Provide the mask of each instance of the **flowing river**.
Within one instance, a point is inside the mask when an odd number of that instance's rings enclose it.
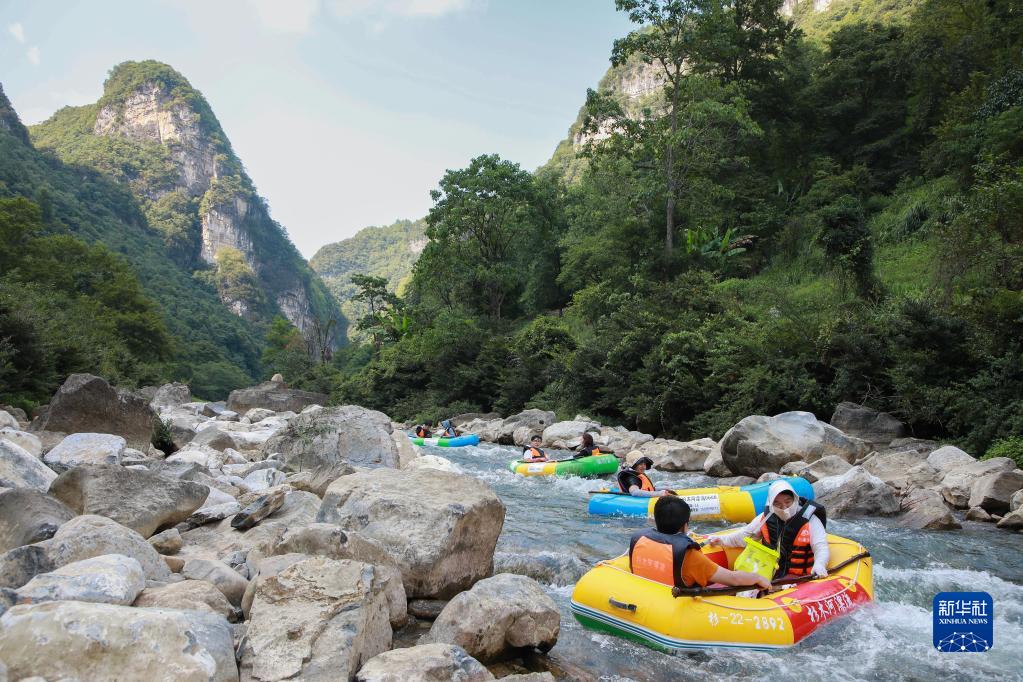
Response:
[[[1023,678],[1023,535],[996,529],[992,523],[964,522],[964,530],[940,532],[903,529],[884,519],[829,519],[828,531],[858,540],[871,551],[874,561],[875,602],[829,624],[792,649],[775,652],[704,652],[669,655],[605,634],[584,629],[574,620],[569,607],[574,582],[597,561],[619,555],[627,549],[630,533],[648,523],[645,519],[604,518],[587,515],[588,492],[603,485],[599,480],[575,478],[526,478],[510,473],[506,463],[519,456],[520,448],[483,444],[479,447],[423,448],[424,453],[446,457],[493,488],[506,505],[506,518],[495,556],[495,570],[526,573],[541,581],[562,612],[561,636],[551,656],[589,671],[600,680],[763,679],[781,675],[832,680],[890,679],[931,681]],[[994,649],[985,653],[940,654],[931,643],[932,599],[940,591],[987,591],[994,597]],[[713,479],[697,474],[671,474],[653,471],[655,484],[669,483],[678,488],[713,484]],[[696,522],[695,530],[716,530],[733,525],[720,522]]]

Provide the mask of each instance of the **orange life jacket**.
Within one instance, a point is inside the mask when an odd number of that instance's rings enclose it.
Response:
[[[681,575],[682,565],[687,551],[699,546],[684,533],[666,534],[652,528],[637,532],[632,537],[629,550],[630,568],[633,574],[667,585],[685,587]]]
[[[643,473],[637,473],[638,477],[640,478],[642,483],[641,490],[646,491],[654,491],[655,487],[647,476]]]
[[[626,493],[630,492],[629,488],[634,484],[636,478],[639,480],[639,486],[642,491],[655,491],[655,487],[647,476],[643,473],[638,472],[630,467],[622,469],[618,475],[618,481],[621,492]]]
[[[545,460],[546,456],[543,450],[530,446],[528,449],[528,453],[524,453],[523,460],[527,462],[532,461]]]

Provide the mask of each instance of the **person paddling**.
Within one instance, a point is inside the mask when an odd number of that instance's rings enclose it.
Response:
[[[768,490],[767,505],[763,512],[743,528],[729,534],[712,536],[707,540],[712,545],[728,547],[743,547],[745,537],[754,537],[766,545],[779,551],[781,557],[774,577],[812,575],[816,577],[827,577],[830,554],[826,531],[826,511],[821,505],[797,496],[791,485],[785,481],[775,481]]]
[[[691,513],[689,505],[681,497],[669,496],[658,500],[654,506],[655,527],[639,531],[631,537],[629,552],[630,569],[634,575],[675,587],[705,587],[712,582],[730,586],[756,586],[762,589],[770,589],[770,582],[761,575],[742,571],[734,571],[720,566],[703,554],[698,543],[688,536],[688,524]]]
[[[652,459],[643,455],[630,466],[624,463],[617,475],[619,488],[624,493],[638,497],[662,497],[668,495],[676,495],[672,490],[657,490],[645,472],[654,465]]]
[[[442,430],[439,437],[444,438],[451,438],[455,437],[459,435],[456,429],[451,424],[450,420],[446,419],[440,422],[440,426]]]
[[[540,447],[542,440],[542,436],[534,434],[530,440],[530,444],[522,449],[522,460],[529,463],[538,462],[547,462],[549,459],[544,451]]]
[[[576,449],[575,459],[583,457],[600,455],[601,453],[600,449],[594,443],[592,435],[588,432],[584,432],[581,437],[580,445]]]

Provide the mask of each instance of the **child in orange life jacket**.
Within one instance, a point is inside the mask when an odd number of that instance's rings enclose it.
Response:
[[[699,544],[688,537],[688,523],[691,512],[689,505],[683,499],[676,496],[669,496],[656,501],[654,508],[654,516],[656,527],[636,532],[631,539],[629,552],[630,568],[633,574],[668,585],[680,587],[706,586],[711,583],[733,586],[756,586],[762,589],[770,589],[770,582],[758,574],[727,569],[710,560],[700,549]]]
[[[781,555],[776,578],[788,575],[801,576],[809,573],[817,577],[828,576],[827,567],[830,557],[825,525],[826,516],[823,507],[798,497],[791,485],[784,481],[775,481],[769,488],[766,509],[746,526],[730,534],[709,537],[709,544],[728,547],[743,547],[745,537],[753,536],[764,544],[779,550]]]
[[[549,460],[545,453],[540,447],[542,440],[541,435],[533,435],[530,440],[530,446],[523,448],[522,459],[525,462],[547,462]]]
[[[617,476],[620,490],[633,496],[646,497],[658,497],[675,494],[672,490],[657,490],[645,472],[653,465],[653,461],[648,457],[644,456],[635,461],[632,466],[623,465]]]

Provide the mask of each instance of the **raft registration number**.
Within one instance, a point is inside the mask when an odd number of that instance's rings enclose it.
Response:
[[[747,624],[752,624],[755,630],[785,630],[786,624],[786,619],[782,617],[772,616],[762,616],[758,615],[746,616],[740,613],[733,612],[725,614],[721,614],[711,611],[708,615],[708,621],[711,626],[717,626],[723,623],[731,625],[741,626]]]
[[[720,500],[718,494],[700,494],[698,495],[687,495],[682,497],[690,507],[692,517],[704,516],[715,516],[720,514]]]

